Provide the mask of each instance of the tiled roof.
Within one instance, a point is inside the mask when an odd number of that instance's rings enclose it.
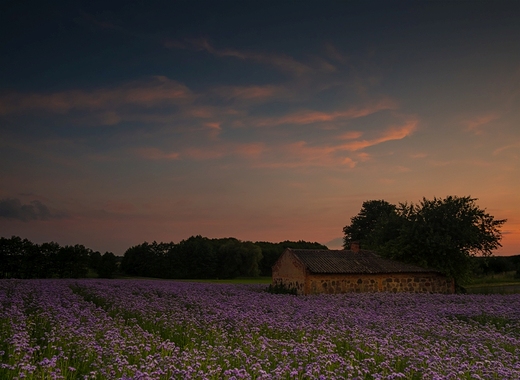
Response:
[[[320,274],[374,274],[397,273],[415,273],[436,272],[435,270],[423,268],[418,266],[383,258],[372,251],[364,250],[360,250],[356,252],[348,250],[323,250],[301,249],[289,249],[306,267],[311,273]]]

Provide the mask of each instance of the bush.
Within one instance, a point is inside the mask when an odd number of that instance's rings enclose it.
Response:
[[[287,287],[285,284],[281,283],[277,283],[279,284],[272,285],[272,284],[267,288],[267,292],[271,293],[272,294],[288,294],[297,295],[297,291],[295,288]]]

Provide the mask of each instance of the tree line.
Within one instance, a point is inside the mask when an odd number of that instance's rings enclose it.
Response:
[[[0,238],[0,278],[20,278],[24,279],[37,278],[80,278],[87,277],[90,271],[95,272],[98,277],[111,278],[116,273],[118,266],[118,259],[112,252],[105,252],[102,256],[100,252],[91,250],[82,245],[73,245],[61,246],[57,243],[51,242],[36,245],[29,240],[14,236],[10,238]]]
[[[62,247],[53,242],[39,245],[18,237],[0,238],[0,278],[46,278],[85,277],[94,273],[100,277],[112,277],[117,272],[121,275],[177,279],[232,278],[239,277],[270,276],[272,266],[286,248],[315,249],[328,249],[323,244],[300,241],[286,241],[279,243],[243,241],[233,238],[211,239],[197,235],[177,243],[145,242],[127,249],[122,259],[107,251],[102,255],[80,245]],[[499,247],[502,236],[500,229],[506,220],[496,219],[476,205],[476,198],[449,196],[443,199],[423,200],[417,204],[409,203],[392,204],[383,200],[373,200],[364,202],[359,213],[351,218],[351,223],[343,228],[345,249],[349,249],[352,242],[359,242],[362,248],[373,250],[385,257],[422,266],[440,271],[460,284],[465,282],[477,272],[484,273],[502,268],[516,268],[517,262],[508,260],[474,260],[481,257],[490,259],[492,251]]]
[[[110,252],[101,253],[90,249],[82,245],[62,246],[55,242],[36,244],[16,236],[9,238],[0,238],[0,278],[75,278],[92,277],[111,278],[116,275],[178,279],[209,279],[214,278],[227,279],[241,277],[270,276],[272,266],[286,248],[328,249],[323,245],[315,242],[295,241],[286,241],[278,243],[241,241],[234,238],[224,238],[210,239],[199,235],[191,237],[178,243],[169,243],[145,242],[127,249],[123,257],[118,257]]]
[[[197,235],[177,243],[145,243],[129,248],[125,253],[121,263],[121,271],[131,276],[137,276],[179,279],[208,279],[212,278],[227,279],[241,277],[270,276],[272,267],[283,251],[288,248],[329,249],[325,246],[316,242],[294,241],[286,241],[278,243],[241,241],[235,238],[219,238],[211,239]]]

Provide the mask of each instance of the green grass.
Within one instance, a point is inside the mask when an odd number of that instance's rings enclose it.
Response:
[[[491,274],[486,276],[482,276],[474,277],[471,282],[471,285],[475,285],[480,286],[480,285],[499,284],[508,284],[506,283],[520,284],[520,277],[517,277],[516,271],[510,271],[512,272],[507,272],[496,274]]]
[[[490,275],[475,277],[471,280],[470,284],[467,284],[468,287],[473,286],[495,285],[499,285],[520,284],[520,278],[516,276],[516,271],[509,271],[511,272],[506,272],[498,274],[494,274]]]
[[[520,293],[520,278],[516,278],[516,271],[503,273],[474,278],[470,283],[465,285],[466,290],[470,293],[487,294],[505,294]]]

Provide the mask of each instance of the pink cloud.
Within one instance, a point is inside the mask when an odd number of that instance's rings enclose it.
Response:
[[[263,153],[264,153],[266,149],[264,144],[262,143],[250,143],[248,144],[240,144],[234,147],[234,152],[242,156],[247,157],[253,158],[258,157]]]
[[[299,141],[286,144],[280,144],[268,147],[263,142],[249,143],[233,143],[217,140],[213,143],[205,146],[190,146],[169,154],[156,148],[143,148],[138,151],[140,157],[153,160],[189,159],[194,160],[211,160],[231,156],[238,156],[253,160],[254,167],[291,168],[313,166],[354,168],[358,163],[370,160],[371,156],[361,150],[389,141],[403,139],[414,132],[418,121],[412,120],[403,125],[389,128],[372,139],[358,140],[362,136],[361,132],[355,131],[344,133],[334,140],[336,144],[318,145],[311,145],[305,141]],[[203,125],[207,128],[220,132],[220,122],[208,122]],[[264,154],[269,151],[269,155]]]
[[[268,118],[259,120],[256,124],[259,126],[275,126],[285,124],[294,124],[301,125],[324,122],[329,122],[341,119],[353,119],[362,117],[379,112],[379,111],[397,109],[397,103],[389,99],[385,99],[375,104],[362,107],[352,107],[343,111],[325,112],[305,110],[277,118]]]
[[[389,141],[402,139],[412,134],[416,130],[418,122],[417,120],[411,120],[404,125],[396,127],[392,127],[385,131],[379,137],[369,140],[359,140],[343,144],[337,147],[338,150],[342,150],[355,151],[380,144]]]
[[[501,116],[496,113],[489,113],[487,114],[478,116],[468,120],[463,121],[462,124],[465,126],[466,130],[474,133],[478,135],[483,133],[484,131],[482,127],[486,126],[488,124],[492,121],[497,120]]]
[[[214,122],[208,122],[203,125],[211,129],[218,130],[220,131],[221,129],[220,124],[222,123]]]
[[[300,141],[288,144],[283,144],[277,147],[280,156],[276,162],[263,163],[259,165],[263,167],[271,167],[275,168],[288,167],[319,166],[345,166],[353,169],[360,162],[364,162],[370,160],[371,156],[365,152],[361,152],[362,149],[380,144],[389,141],[402,139],[410,135],[416,130],[417,124],[417,120],[412,120],[400,126],[388,128],[377,137],[369,140],[355,140],[357,138],[361,137],[361,132],[350,132],[341,136],[336,140],[354,140],[346,143],[312,146],[304,141]],[[407,168],[401,167],[399,171],[407,171]]]
[[[93,110],[104,110],[117,108],[126,105],[149,107],[171,104],[183,103],[195,97],[186,86],[162,76],[158,76],[146,81],[135,81],[117,87],[100,89],[88,91],[72,90],[46,94],[42,93],[32,93],[28,94],[16,93],[6,94],[0,97],[0,114],[5,114],[30,110],[41,110],[59,113],[66,113],[74,109]]]
[[[493,155],[498,155],[504,152],[505,151],[512,149],[516,149],[520,148],[520,142],[516,142],[518,143],[509,144],[496,149],[493,151]]]
[[[275,161],[259,163],[257,166],[265,168],[293,168],[313,166],[345,166],[351,168],[356,167],[356,162],[352,158],[334,154],[337,149],[333,146],[312,146],[304,141],[300,141],[284,145],[277,148],[278,153],[278,157]]]

